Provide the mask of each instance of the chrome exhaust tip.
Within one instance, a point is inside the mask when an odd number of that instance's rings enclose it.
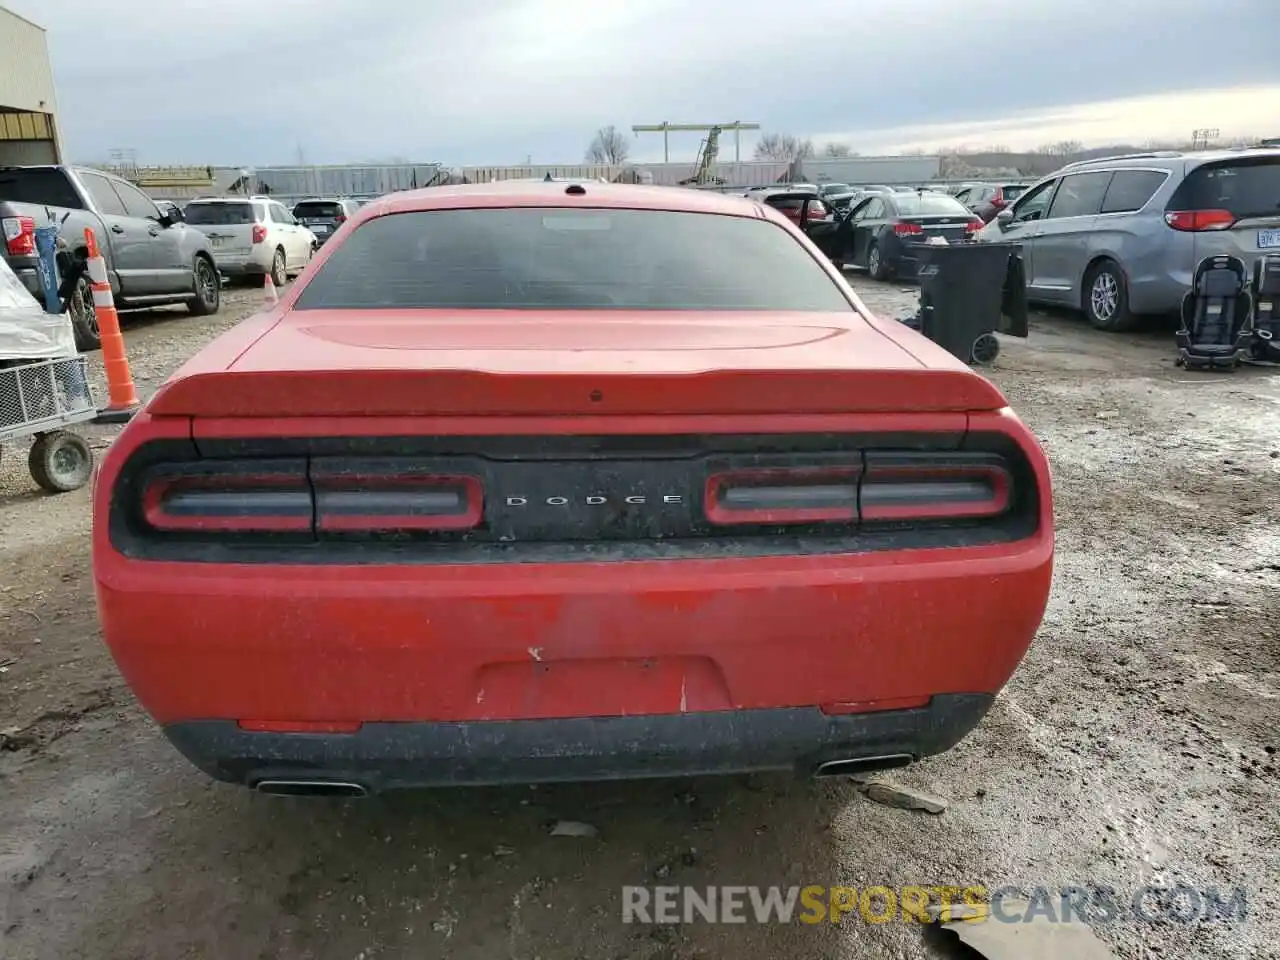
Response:
[[[914,758],[906,753],[879,756],[828,761],[819,765],[813,773],[814,777],[846,776],[861,773],[903,767],[913,762]]]
[[[254,783],[254,790],[259,793],[280,796],[326,797],[366,797],[369,793],[368,789],[360,784],[341,781],[265,779]]]

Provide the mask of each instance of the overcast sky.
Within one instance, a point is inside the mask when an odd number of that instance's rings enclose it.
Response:
[[[604,124],[757,120],[767,130],[844,140],[863,153],[942,143],[1028,147],[1059,139],[1098,141],[1189,136],[1192,127],[1217,126],[1224,133],[1280,135],[1280,0],[894,0],[812,0],[792,6],[778,0],[471,0],[0,0],[48,29],[64,140],[73,159],[103,160],[113,148],[135,149],[139,163],[254,164],[335,163],[394,158],[451,164],[580,163],[593,130]],[[661,137],[653,134],[632,141],[635,159],[661,159]],[[700,137],[690,133],[672,141],[673,159],[693,159]]]

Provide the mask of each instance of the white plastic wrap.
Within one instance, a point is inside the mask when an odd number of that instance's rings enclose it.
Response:
[[[72,324],[68,314],[56,315],[46,313],[41,304],[29,292],[4,259],[0,257],[0,360],[39,360],[75,356],[77,352]]]

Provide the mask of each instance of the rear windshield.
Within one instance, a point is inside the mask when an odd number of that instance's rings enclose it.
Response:
[[[29,169],[0,169],[0,200],[16,203],[39,204],[75,209],[81,209],[83,205],[76,191],[62,171],[54,168],[33,168]]]
[[[429,211],[386,215],[362,224],[317,268],[300,293],[294,309],[418,308],[423,309],[623,309],[855,312],[849,300],[809,252],[783,226],[757,218],[665,211],[601,209],[520,208]]]
[[[193,225],[242,225],[254,223],[256,219],[252,205],[248,203],[192,203],[185,209],[185,218],[187,223]]]
[[[295,206],[293,212],[294,217],[300,219],[308,218],[313,219],[334,219],[343,213],[341,205],[334,202],[302,202]]]
[[[1004,185],[1003,190],[1003,194],[1006,201],[1012,201],[1021,195],[1026,189],[1026,185]]]
[[[1170,203],[1170,209],[1189,210],[1226,209],[1236,218],[1280,216],[1280,156],[1245,159],[1204,165],[1191,172],[1179,187]]]
[[[900,214],[908,216],[921,215],[968,215],[969,210],[953,197],[937,194],[902,194],[893,196],[893,203]]]

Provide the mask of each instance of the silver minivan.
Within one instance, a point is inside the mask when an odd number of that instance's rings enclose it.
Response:
[[[1021,243],[1030,301],[1081,309],[1096,328],[1111,331],[1130,329],[1141,315],[1177,312],[1198,263],[1205,257],[1227,253],[1241,258],[1251,273],[1254,263],[1265,253],[1280,253],[1280,149],[1264,148],[1186,152],[1166,151],[1073,163],[1032,186],[975,237],[978,241],[1005,241]]]

